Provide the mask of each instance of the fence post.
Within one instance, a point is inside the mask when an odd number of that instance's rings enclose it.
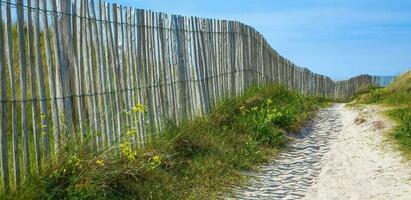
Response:
[[[14,75],[15,73],[15,68],[13,56],[13,48],[12,23],[10,3],[10,0],[8,0],[6,7],[6,32],[7,38],[6,36],[8,52],[7,56],[9,71],[10,87],[12,98],[12,106],[11,110],[12,114],[12,131],[13,155],[14,179],[14,183],[17,189],[20,184],[20,163],[18,143],[19,139],[17,127],[18,120],[17,119],[17,99],[16,88],[15,84],[16,84]]]
[[[21,104],[22,120],[22,131],[23,153],[23,160],[25,172],[27,176],[30,172],[30,160],[28,135],[27,108],[27,92],[26,75],[27,71],[26,58],[26,47],[25,42],[24,25],[23,0],[17,0],[17,13],[18,35],[19,58],[20,70],[20,76],[21,96],[22,100]]]
[[[7,120],[6,99],[7,90],[6,81],[6,68],[5,61],[3,36],[4,32],[3,30],[3,26],[0,26],[0,99],[0,131],[1,153],[1,171],[2,187],[5,192],[8,192],[10,187],[9,182],[8,154],[7,135],[7,124],[8,118]],[[2,10],[0,8],[0,22],[3,23],[2,16],[3,18]]]

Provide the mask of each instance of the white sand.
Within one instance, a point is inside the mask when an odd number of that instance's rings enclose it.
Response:
[[[381,115],[377,107],[367,107],[361,111],[346,108],[343,103],[336,108],[341,115],[344,128],[332,145],[330,150],[321,162],[322,168],[320,172],[319,177],[315,179],[313,184],[305,196],[306,199],[393,199],[404,199],[411,200],[411,163],[404,160],[395,147],[385,140],[384,134],[392,127],[392,123]],[[353,122],[359,117],[367,120],[361,123],[361,121]]]

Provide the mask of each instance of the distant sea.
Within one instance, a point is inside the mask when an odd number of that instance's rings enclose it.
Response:
[[[396,77],[397,76],[375,76],[376,78],[376,84],[384,87],[388,86]]]

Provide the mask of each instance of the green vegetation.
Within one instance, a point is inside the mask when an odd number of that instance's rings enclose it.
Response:
[[[135,150],[129,142],[120,142],[117,148],[103,150],[96,153],[89,150],[87,142],[80,144],[69,144],[48,169],[44,170],[40,176],[33,177],[22,186],[20,191],[2,195],[0,199],[212,199],[217,198],[225,192],[229,192],[229,187],[243,183],[247,178],[240,174],[245,170],[250,170],[259,164],[266,162],[279,151],[286,146],[288,139],[285,132],[297,130],[312,113],[320,106],[325,104],[325,99],[305,96],[276,86],[268,86],[261,88],[253,87],[240,97],[228,99],[220,103],[210,115],[183,122],[178,125],[169,124],[159,137],[155,139],[143,149]],[[123,141],[127,141],[127,137],[132,135],[134,131],[128,131]]]
[[[355,103],[372,104],[381,104],[387,106],[391,108],[387,113],[388,116],[396,121],[398,125],[390,136],[397,143],[400,150],[404,153],[407,158],[411,159],[411,72],[408,72],[395,79],[393,83],[386,88],[370,87],[365,90],[358,93],[356,99]]]
[[[387,115],[393,119],[400,123],[399,124],[395,129],[392,135],[392,139],[393,138],[397,141],[399,149],[403,152],[408,159],[411,159],[411,109],[408,105],[408,107],[404,109],[397,108],[389,111]]]

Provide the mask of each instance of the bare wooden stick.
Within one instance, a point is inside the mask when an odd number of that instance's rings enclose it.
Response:
[[[119,19],[120,21],[116,26],[118,30],[117,29],[118,32],[116,37],[117,39],[117,43],[120,42],[122,47],[118,48],[117,53],[119,65],[119,74],[120,90],[123,91],[121,95],[122,100],[121,103],[121,111],[122,119],[126,121],[124,122],[123,123],[123,132],[127,131],[130,127],[131,121],[130,115],[127,115],[127,111],[131,110],[130,103],[130,91],[127,86],[128,80],[127,74],[128,66],[126,62],[125,49],[125,43],[124,36],[125,38],[124,29],[123,7],[120,5],[117,9],[120,11],[113,17],[116,17],[117,21],[117,23]],[[117,38],[120,37],[120,40]],[[120,45],[119,43],[118,46]]]
[[[82,86],[83,79],[82,81],[82,76],[83,58],[82,51],[81,47],[83,43],[82,41],[83,35],[82,36],[83,29],[82,22],[83,18],[81,17],[77,19],[77,17],[73,17],[72,23],[73,31],[73,48],[76,49],[75,54],[77,66],[74,69],[74,93],[79,97],[72,100],[75,102],[77,118],[77,122],[76,126],[82,139],[86,133],[84,126],[84,119],[85,121],[83,103],[84,98],[80,98],[80,96],[83,92]],[[78,1],[80,2],[77,7],[77,1],[75,0],[74,2],[76,5],[73,5],[73,15],[77,15],[77,10],[79,10],[79,16],[82,16],[82,8],[83,4],[81,0]]]
[[[61,0],[58,5],[60,13],[67,13],[62,15],[58,18],[53,17],[53,22],[55,18],[56,22],[55,26],[61,30],[55,31],[59,37],[61,41],[60,51],[61,55],[61,59],[60,74],[61,78],[62,94],[64,106],[64,111],[61,117],[64,121],[66,135],[69,140],[70,137],[75,135],[75,130],[73,126],[72,115],[73,111],[72,104],[72,87],[70,79],[73,77],[76,64],[74,55],[74,51],[72,43],[72,36],[71,13],[71,0]],[[52,7],[54,7],[55,2],[52,0]],[[57,22],[59,23],[57,27]]]
[[[102,36],[98,29],[96,16],[95,11],[95,7],[94,0],[90,0],[90,17],[92,20],[92,34],[96,37],[93,37],[93,40],[95,52],[97,63],[96,71],[97,77],[97,92],[104,94],[105,90],[104,91],[103,80],[103,76],[101,76],[103,65],[104,59],[102,53],[102,46],[100,43],[100,39]],[[105,104],[105,101],[104,96],[106,95],[98,95],[98,107],[101,126],[101,135],[98,136],[98,142],[102,147],[106,142],[103,136],[108,134],[107,133],[106,123],[106,118],[107,114],[104,114],[105,110],[103,108]]]
[[[112,144],[117,134],[118,129],[116,128],[116,124],[114,120],[115,108],[116,108],[113,104],[113,98],[114,98],[112,86],[113,84],[111,72],[112,67],[109,67],[114,65],[111,47],[109,44],[111,42],[111,38],[109,33],[111,33],[111,27],[109,23],[108,25],[109,17],[109,7],[100,1],[100,5],[105,8],[104,9],[103,13],[105,22],[104,21],[105,35],[105,43],[104,41],[105,46],[105,50],[106,60],[105,70],[104,74],[105,74],[107,81],[107,86],[108,90],[107,91],[112,95],[109,95],[109,101],[108,105],[110,105],[109,120],[111,124],[110,129],[111,127],[111,135],[109,135],[109,143]]]
[[[145,73],[142,67],[145,65],[144,46],[144,33],[145,28],[142,26],[144,18],[143,15],[143,11],[135,9],[134,12],[134,23],[136,26],[134,31],[135,41],[137,42],[133,43],[133,48],[135,52],[134,57],[136,78],[136,86],[138,87],[137,94],[138,103],[145,105],[144,93],[145,91],[143,87],[145,80]],[[138,114],[139,136],[140,147],[144,147],[147,142],[146,129],[146,120],[142,114]]]
[[[160,101],[161,97],[161,89],[162,87],[160,83],[161,76],[160,75],[160,70],[161,66],[159,65],[160,61],[159,54],[160,56],[160,48],[158,42],[159,42],[158,37],[158,18],[157,13],[152,12],[151,14],[152,24],[152,49],[153,65],[152,72],[153,70],[153,75],[154,93],[153,100],[154,103],[155,121],[156,128],[155,133],[159,133],[159,130],[163,129],[162,128],[162,105]]]
[[[10,0],[8,0],[6,7],[6,35],[8,51],[7,58],[9,70],[10,88],[13,102],[12,103],[12,109],[11,107],[12,115],[12,128],[13,140],[12,138],[13,144],[13,157],[14,179],[15,187],[18,188],[20,184],[20,172],[19,151],[18,144],[19,139],[17,127],[18,120],[17,119],[17,104],[15,80],[14,73],[15,73],[14,69],[13,48],[12,24],[11,12],[10,7]]]
[[[37,78],[38,94],[40,98],[40,107],[41,129],[41,133],[43,144],[43,153],[45,158],[48,159],[50,154],[49,139],[49,133],[48,114],[48,110],[46,100],[45,85],[43,69],[41,56],[40,51],[41,53],[40,36],[40,18],[38,9],[39,7],[39,0],[34,0],[34,9],[35,7],[34,16],[34,40],[35,52],[37,52],[35,56],[35,61]]]
[[[157,33],[158,39],[158,46],[159,50],[158,57],[158,63],[160,68],[159,70],[159,74],[160,78],[159,83],[161,85],[160,90],[160,102],[162,113],[162,120],[169,120],[169,107],[168,94],[167,75],[166,70],[167,72],[167,68],[166,66],[167,64],[165,55],[166,53],[165,34],[165,16],[162,12],[158,16],[158,35]]]
[[[33,30],[31,10],[31,0],[27,0],[27,5],[30,9],[27,9],[27,29],[28,35],[27,33],[28,55],[28,66],[30,70],[30,76],[31,94],[32,98],[30,99],[37,99],[36,78],[36,73],[34,57],[33,42]],[[39,140],[39,136],[40,128],[41,128],[38,123],[38,106],[37,101],[32,101],[32,130],[34,142],[34,144],[36,167],[38,173],[41,167],[41,156]]]
[[[107,145],[110,141],[112,134],[112,130],[109,106],[109,97],[107,93],[108,90],[107,87],[108,84],[105,84],[106,76],[106,61],[104,57],[103,31],[103,27],[102,23],[103,17],[103,6],[101,0],[99,0],[99,18],[100,24],[99,22],[98,27],[96,22],[92,23],[94,27],[95,25],[97,42],[96,46],[98,50],[98,56],[99,66],[97,71],[99,75],[98,81],[99,83],[103,98],[101,103],[103,108],[99,111],[103,114],[100,115],[104,118],[105,126],[103,129],[105,129],[105,135],[103,132],[103,143]],[[95,1],[91,0],[91,7],[95,8],[94,7],[94,2]],[[92,13],[91,14],[95,16],[94,9],[91,9]]]
[[[80,56],[84,57],[83,58],[82,68],[83,72],[83,79],[84,83],[85,91],[87,94],[91,94],[93,93],[92,89],[91,74],[92,73],[91,68],[91,57],[89,51],[92,48],[89,46],[88,25],[87,27],[88,21],[89,20],[81,20],[81,25],[80,30],[82,30],[81,33],[81,51]],[[93,100],[93,95],[86,95],[88,96],[85,98],[87,107],[86,107],[88,112],[87,123],[89,133],[93,133],[95,130],[94,124],[96,124],[97,123],[94,117]],[[80,12],[82,17],[86,17],[87,7],[87,0],[83,0],[82,5]]]
[[[141,10],[133,9],[134,12],[131,19],[134,26],[132,26],[131,34],[133,35],[134,41],[131,45],[132,45],[132,61],[134,64],[134,80],[136,89],[135,93],[136,99],[136,103],[143,103],[142,91],[141,86],[143,81],[141,77],[143,77],[142,69],[143,56],[142,58],[141,32],[142,28],[140,25],[140,20]],[[143,148],[145,141],[145,133],[143,120],[140,114],[135,116],[137,120],[138,132],[138,147]]]
[[[112,56],[113,66],[112,64],[113,76],[113,86],[115,105],[115,109],[117,125],[116,133],[116,137],[118,140],[121,136],[123,128],[122,112],[121,99],[121,94],[119,94],[120,88],[121,88],[120,81],[120,76],[118,50],[118,39],[117,16],[117,4],[113,4],[111,5],[112,13],[110,16],[110,5],[108,4],[108,12],[108,17],[107,21],[109,21],[113,18],[113,23],[109,23],[108,26],[111,27],[107,30],[108,32],[109,41],[110,47],[110,52]]]
[[[48,20],[47,13],[43,12],[42,13],[42,18],[44,29],[44,37],[46,54],[48,74],[49,90],[50,95],[51,99],[51,107],[52,117],[54,148],[54,153],[57,153],[60,145],[60,137],[59,133],[60,129],[60,122],[58,118],[58,113],[59,113],[57,104],[56,91],[57,90],[54,76],[55,72],[55,67],[53,66],[59,66],[56,64],[54,65],[52,59],[52,51],[50,38]],[[42,0],[42,8],[43,10],[47,10],[47,0]]]
[[[133,44],[134,40],[130,30],[132,22],[132,10],[129,8],[125,8],[125,15],[121,14],[122,20],[121,18],[121,23],[124,27],[123,39],[122,44],[123,42],[122,50],[124,58],[124,65],[127,68],[124,70],[126,81],[127,98],[128,104],[126,108],[127,116],[129,120],[128,129],[134,133],[131,137],[131,142],[133,146],[137,146],[137,139],[136,135],[137,121],[136,115],[133,113],[131,107],[136,106],[135,95],[135,91],[134,80],[135,76],[134,71],[134,65],[132,52]]]
[[[79,29],[79,41],[78,49],[79,55],[78,59],[80,76],[80,90],[82,93],[91,94],[91,89],[89,77],[89,66],[88,49],[86,24],[87,22],[85,13],[86,11],[85,4],[86,0],[82,0],[79,9],[80,18]],[[87,132],[93,132],[92,125],[92,113],[91,96],[87,95],[81,99],[83,103],[84,109],[83,108],[84,116],[84,121],[86,122],[81,122],[87,127],[87,131],[83,130],[81,138],[83,139],[87,136]]]
[[[86,31],[87,35],[86,36],[88,48],[87,50],[88,58],[88,65],[89,77],[88,77],[90,84],[90,91],[91,95],[96,93],[96,87],[94,74],[94,69],[96,68],[96,64],[93,60],[93,49],[96,49],[93,45],[93,38],[91,21],[90,20],[86,20]],[[98,131],[100,127],[99,125],[98,116],[97,111],[98,113],[97,102],[97,95],[92,95],[91,96],[91,105],[90,109],[92,114],[92,121],[91,119],[93,129],[92,136],[95,137],[95,145],[98,145],[97,134]],[[86,2],[85,0],[85,16],[89,18],[90,18],[89,10],[90,8],[87,0]]]
[[[58,22],[57,10],[57,6],[55,1],[51,1],[51,8],[53,13],[52,16],[52,27],[53,31],[52,38],[54,46],[55,69],[55,73],[56,97],[58,100],[57,99],[58,116],[60,128],[58,131],[60,132],[61,131],[65,132],[67,128],[67,124],[65,118],[65,101],[66,97],[64,95],[63,89],[63,85],[66,80],[63,80],[62,75],[62,68],[65,68],[64,64],[62,60],[62,54],[59,25]]]
[[[153,69],[152,62],[152,55],[151,50],[152,52],[151,41],[151,26],[150,21],[151,23],[150,11],[143,11],[144,15],[144,19],[145,43],[144,41],[145,51],[145,64],[143,65],[144,69],[145,77],[145,84],[147,104],[147,110],[149,114],[149,119],[147,119],[149,123],[150,128],[149,133],[150,138],[148,138],[147,137],[148,143],[151,138],[151,134],[154,133],[155,126],[155,122],[153,97],[153,88],[152,67]]]
[[[5,102],[7,94],[6,77],[6,68],[5,61],[3,35],[4,35],[3,26],[0,26],[0,83],[0,96],[1,100],[0,107],[0,133],[1,155],[1,169],[2,187],[5,192],[8,192],[10,187],[9,182],[9,173],[8,160],[7,127],[7,112],[6,108],[7,106]],[[0,22],[3,23],[2,16],[3,18],[2,10],[0,8]]]
[[[30,174],[30,160],[28,130],[27,131],[28,126],[27,117],[27,91],[26,76],[27,70],[26,59],[26,55],[25,51],[26,47],[25,42],[24,25],[23,0],[17,0],[17,12],[18,34],[19,54],[20,74],[20,78],[21,96],[22,100],[21,105],[22,135],[23,149],[23,160],[25,172],[26,175]]]

